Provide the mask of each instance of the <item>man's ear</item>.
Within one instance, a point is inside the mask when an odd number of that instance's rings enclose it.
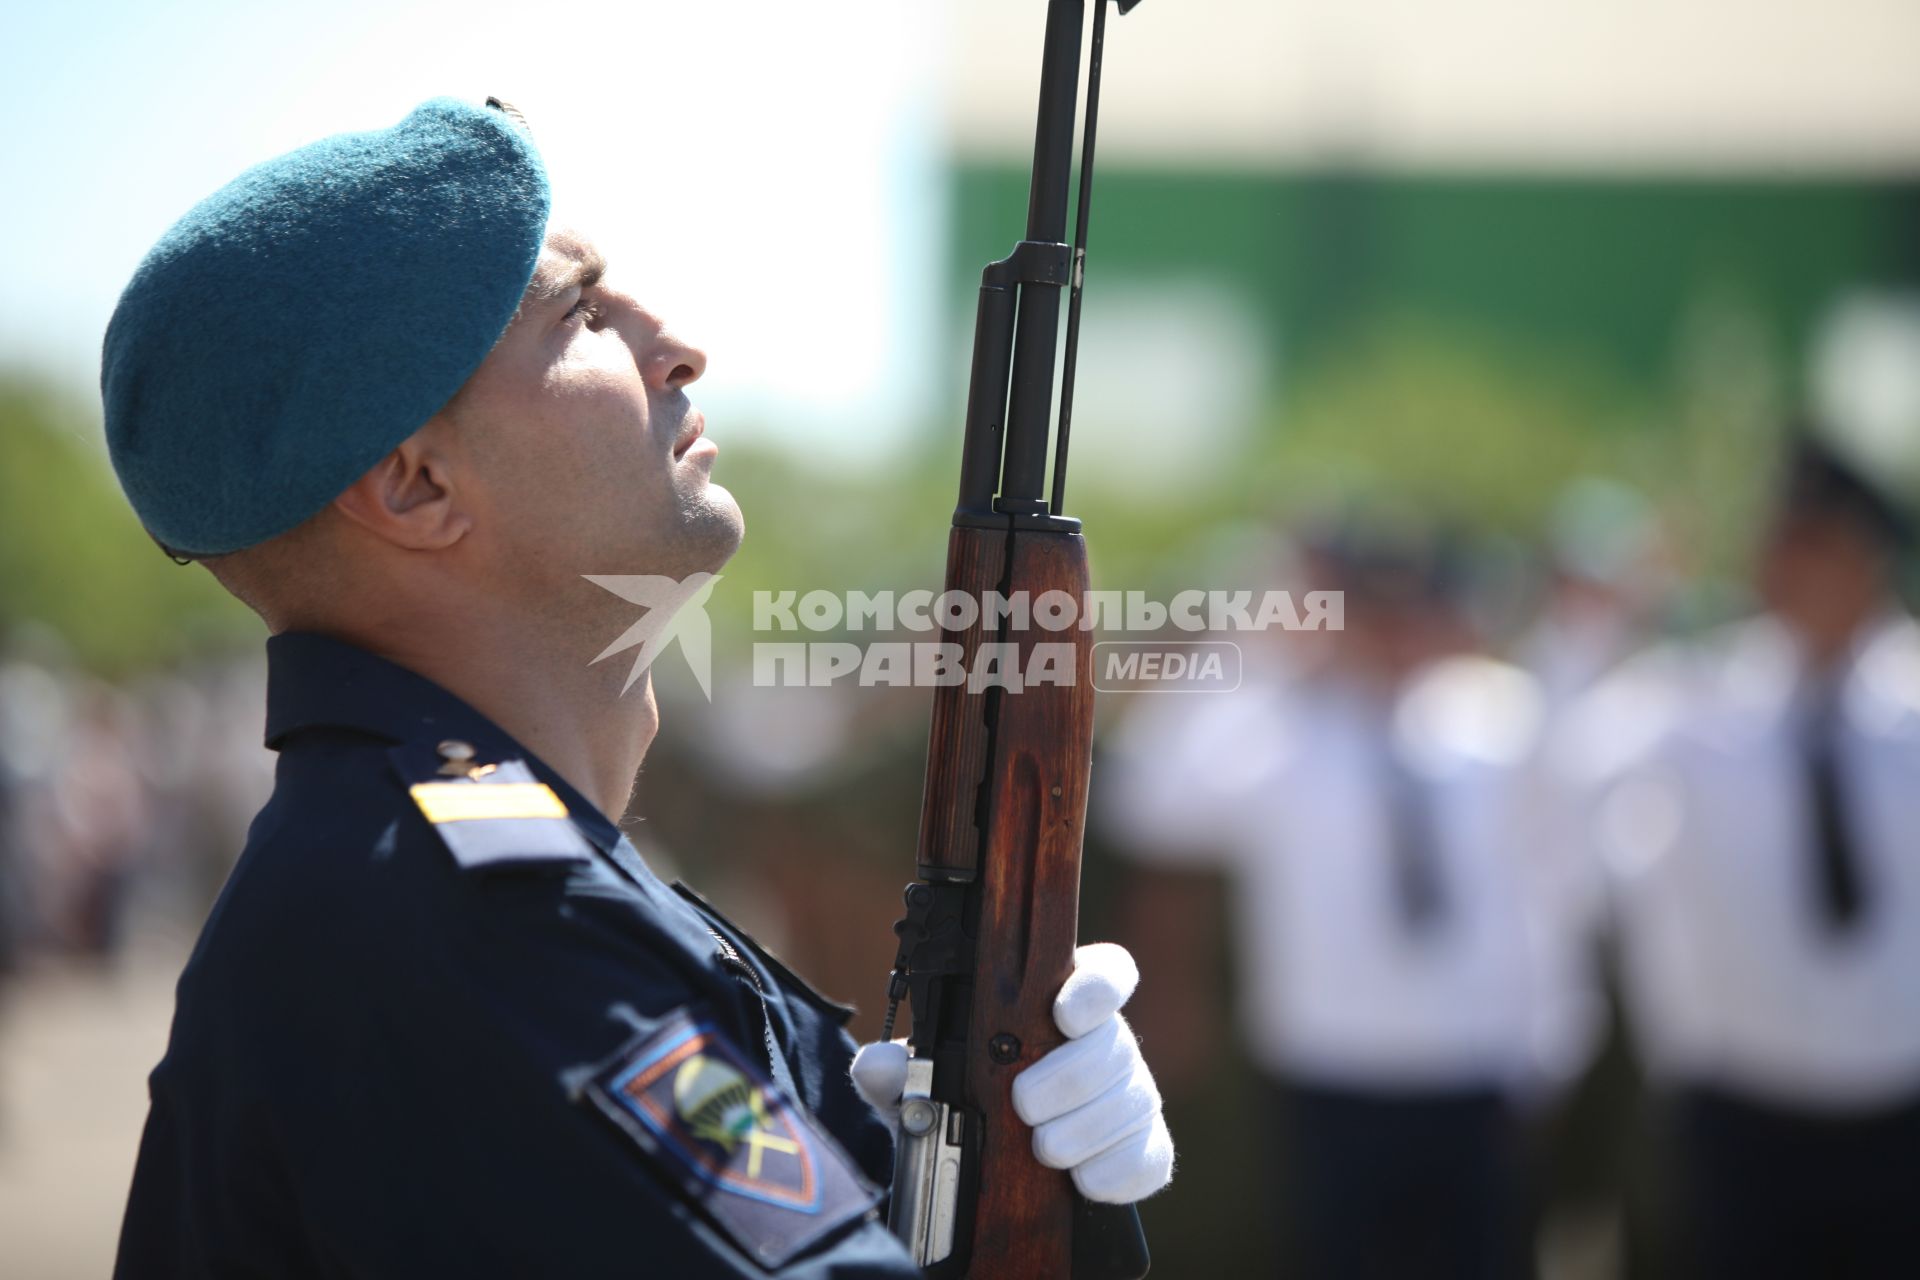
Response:
[[[459,500],[449,456],[435,446],[431,424],[396,447],[334,500],[333,506],[347,519],[383,540],[408,550],[439,550],[453,545],[470,530],[473,520],[466,505]]]

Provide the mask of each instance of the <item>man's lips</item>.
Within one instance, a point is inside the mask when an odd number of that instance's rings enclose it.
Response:
[[[691,446],[704,435],[704,416],[697,411],[689,414],[675,443],[673,455],[676,460],[682,458]]]

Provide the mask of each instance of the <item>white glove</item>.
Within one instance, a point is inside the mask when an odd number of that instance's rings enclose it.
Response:
[[[1016,1076],[1011,1093],[1015,1112],[1034,1129],[1033,1145],[1036,1158],[1047,1166],[1068,1171],[1087,1200],[1125,1204],[1143,1199],[1167,1185],[1173,1172],[1173,1144],[1162,1113],[1160,1096],[1133,1035],[1119,1011],[1138,984],[1138,970],[1129,952],[1114,943],[1078,947],[1073,971],[1053,1003],[1054,1022],[1069,1039]],[[905,1082],[908,1053],[903,1041],[870,1043],[859,1049],[850,1068],[854,1083],[868,1103],[889,1123],[896,1122]]]

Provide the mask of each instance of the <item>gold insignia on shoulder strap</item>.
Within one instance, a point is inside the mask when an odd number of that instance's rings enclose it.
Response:
[[[547,784],[536,782],[481,785],[457,782],[430,782],[412,785],[409,792],[429,822],[436,824],[491,819],[565,818],[569,815],[565,804]]]

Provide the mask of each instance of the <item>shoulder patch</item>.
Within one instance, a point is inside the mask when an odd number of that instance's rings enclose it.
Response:
[[[585,1089],[593,1102],[642,1148],[654,1156],[687,1194],[750,1256],[775,1268],[877,1204],[881,1196],[813,1117],[789,1099],[750,1057],[737,1049],[714,1024],[682,1009],[595,1074]]]
[[[551,787],[537,779],[522,760],[507,760],[485,765],[470,763],[472,748],[460,742],[436,751],[420,744],[394,749],[391,756],[410,797],[461,867],[468,870],[551,864],[571,865],[592,860],[592,848],[573,821],[565,804]],[[469,755],[449,762],[443,749],[450,746],[463,747]]]

